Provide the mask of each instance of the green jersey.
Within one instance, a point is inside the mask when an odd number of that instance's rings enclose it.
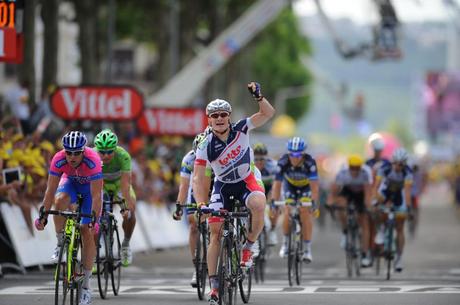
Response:
[[[112,159],[108,164],[104,163],[102,167],[103,176],[104,180],[104,184],[115,184],[119,182],[123,172],[131,172],[131,157],[127,151],[123,147],[117,146],[114,151],[114,155]]]

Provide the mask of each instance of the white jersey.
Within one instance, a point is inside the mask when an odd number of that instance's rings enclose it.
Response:
[[[194,163],[196,158],[196,153],[192,150],[191,149],[184,157],[181,164],[180,175],[181,177],[188,178],[189,180],[189,184],[187,198],[187,203],[191,203],[192,191],[192,187],[193,181],[192,176]]]
[[[254,128],[254,126],[249,118],[245,118],[230,126],[230,132],[226,142],[220,140],[217,136],[212,133],[208,134],[206,138],[198,145],[196,156],[195,164],[204,166],[211,167],[215,175],[215,179],[224,183],[236,183],[243,180],[249,176],[251,172],[251,164],[253,160],[251,153],[248,131]]]
[[[335,181],[336,185],[349,188],[355,191],[361,191],[366,184],[371,185],[372,183],[372,172],[370,167],[366,165],[363,165],[360,170],[357,176],[354,177],[352,176],[348,167],[341,169],[337,175]]]

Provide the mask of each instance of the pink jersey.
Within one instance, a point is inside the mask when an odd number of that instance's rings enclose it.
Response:
[[[80,165],[76,168],[72,167],[66,160],[65,150],[61,150],[55,154],[51,162],[51,165],[49,170],[49,174],[60,177],[63,179],[67,178],[75,182],[82,184],[87,184],[94,180],[102,179],[102,162],[97,152],[91,148],[86,147],[84,151],[84,156],[82,161]]]

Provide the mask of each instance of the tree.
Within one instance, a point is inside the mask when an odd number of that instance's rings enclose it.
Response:
[[[43,64],[42,84],[41,89],[42,95],[45,93],[50,85],[55,85],[57,82],[58,54],[58,40],[59,36],[58,23],[58,13],[60,0],[41,0],[42,5],[41,10],[41,17],[44,24],[44,41]]]
[[[36,82],[35,73],[35,64],[34,60],[35,52],[35,15],[37,4],[37,0],[29,0],[25,2],[24,13],[24,59],[23,63],[19,67],[19,78],[21,83],[27,84],[29,92],[29,102],[31,106],[35,104],[35,86]]]
[[[308,39],[300,33],[296,17],[291,9],[285,9],[275,21],[262,32],[256,40],[252,42],[252,71],[255,79],[260,81],[264,86],[264,95],[275,98],[277,90],[287,87],[311,85],[312,78],[308,70],[301,62],[301,58],[311,54],[311,48]],[[308,111],[310,103],[310,95],[304,97],[294,98],[289,101],[286,108],[287,114],[297,120]]]
[[[82,79],[82,84],[95,84],[99,78],[99,64],[97,61],[97,47],[96,43],[97,31],[97,20],[99,5],[98,1],[88,0],[73,0],[75,7],[77,22],[79,26],[79,36],[78,40],[79,44],[81,57]]]

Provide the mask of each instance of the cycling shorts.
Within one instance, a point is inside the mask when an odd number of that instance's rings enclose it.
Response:
[[[405,202],[404,201],[403,193],[402,191],[398,192],[391,192],[388,190],[380,190],[379,193],[380,200],[379,201],[380,203],[385,204],[389,202],[392,202],[394,206],[395,210],[395,212],[400,213],[407,213],[407,206]]]
[[[364,192],[354,192],[349,188],[345,186],[344,186],[341,190],[338,196],[346,198],[347,202],[348,203],[349,203],[353,202],[357,212],[361,214],[365,212],[364,197]]]
[[[264,190],[257,181],[253,173],[251,173],[247,178],[242,181],[235,183],[224,183],[218,180],[216,180],[214,184],[209,207],[216,211],[221,209],[225,209],[229,211],[233,211],[233,205],[234,201],[230,200],[230,196],[234,196],[234,200],[238,200],[242,203],[247,204],[248,198],[254,194],[259,193],[264,195]],[[209,217],[209,223],[223,221],[218,217]]]
[[[78,195],[81,195],[83,200],[81,207],[81,213],[86,214],[92,214],[92,199],[90,183],[82,184],[78,183],[66,178],[62,178],[56,191],[56,195],[60,193],[66,193],[70,198],[70,204],[77,204]],[[80,224],[88,224],[91,222],[91,218],[87,217],[82,217]]]
[[[302,206],[311,206],[312,202],[311,195],[311,189],[309,185],[308,185],[304,187],[295,187],[287,183],[286,182],[283,186],[284,193],[283,191],[284,198],[286,202],[296,202],[298,201],[302,203]]]

